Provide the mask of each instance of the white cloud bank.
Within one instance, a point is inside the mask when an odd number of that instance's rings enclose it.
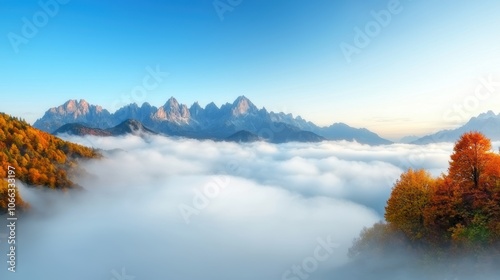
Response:
[[[87,162],[83,166],[89,175],[74,180],[87,190],[80,193],[56,193],[21,187],[22,194],[33,206],[33,212],[18,223],[18,266],[15,274],[0,269],[1,279],[128,279],[126,275],[135,276],[135,280],[173,279],[182,280],[212,279],[216,280],[275,279],[336,279],[327,272],[345,263],[347,250],[362,228],[383,219],[383,208],[394,182],[407,167],[430,169],[435,176],[446,170],[452,144],[417,146],[399,144],[374,147],[349,142],[291,143],[278,145],[265,143],[241,144],[168,138],[156,136],[146,140],[132,136],[124,138],[70,137],[71,141],[109,150],[105,159]]]

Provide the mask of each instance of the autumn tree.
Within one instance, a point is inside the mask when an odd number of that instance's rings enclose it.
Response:
[[[435,184],[435,180],[429,173],[424,170],[414,170],[410,169],[402,174],[400,178],[395,184],[390,197],[387,203],[385,217],[386,221],[401,231],[411,240],[418,240],[423,238],[425,234],[424,219],[424,210],[428,203]]]
[[[449,245],[451,241],[451,234],[450,229],[456,225],[464,222],[464,217],[462,191],[456,183],[447,176],[442,176],[436,179],[434,189],[430,196],[428,203],[423,211],[424,219],[424,225],[427,235],[426,240],[434,246],[440,247]]]
[[[470,256],[497,257],[500,252],[500,154],[492,152],[491,141],[479,132],[469,132],[462,135],[455,145],[449,163],[448,173],[434,179],[424,170],[415,171],[411,169],[401,175],[400,179],[396,182],[387,203],[385,217],[387,223],[380,223],[371,228],[365,229],[354,243],[350,253],[354,255],[366,252],[379,252],[383,255],[387,246],[392,247],[392,243],[386,240],[396,240],[401,241],[401,233],[408,241],[402,245],[410,245],[414,252],[423,253],[423,256]]]
[[[489,153],[489,156],[488,163],[485,169],[484,173],[486,178],[488,179],[486,183],[488,188],[492,190],[492,191],[499,192],[500,190],[500,154],[496,153]]]
[[[486,170],[491,157],[492,152],[491,141],[482,134],[482,133],[474,131],[475,132],[469,132],[462,135],[455,145],[453,154],[451,156],[449,171],[449,176],[463,188],[469,188],[471,187],[478,188],[483,179],[485,170]]]
[[[455,244],[459,244],[467,248],[476,250],[480,247],[490,243],[495,242],[500,222],[500,197],[499,193],[500,173],[500,156],[492,151],[491,142],[489,139],[479,132],[470,132],[462,135],[455,145],[454,152],[451,157],[448,177],[460,188],[454,192],[454,200],[461,202],[455,205],[455,211],[459,218],[457,222],[448,229]]]

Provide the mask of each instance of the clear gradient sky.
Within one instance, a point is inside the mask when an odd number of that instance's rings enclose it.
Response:
[[[457,0],[400,0],[399,7],[390,0],[309,0],[140,0],[134,1],[60,0],[55,13],[48,15],[37,1],[2,0],[0,6],[0,90],[1,96],[0,111],[22,117],[33,123],[49,108],[63,103],[69,99],[85,99],[113,112],[121,96],[132,96],[132,89],[141,84],[149,66],[170,74],[156,87],[148,91],[145,97],[135,101],[160,106],[171,96],[188,105],[198,100],[202,106],[212,101],[218,105],[233,101],[238,95],[245,95],[259,107],[295,114],[321,125],[343,122],[355,127],[365,127],[391,139],[411,134],[421,135],[463,123],[470,117],[488,110],[500,113],[500,84],[489,91],[482,85],[480,78],[500,81],[500,0],[475,1]],[[388,6],[393,7],[390,21],[385,18],[379,30],[370,22],[375,20],[372,11],[390,10]],[[355,44],[356,27],[364,31],[367,27],[371,32],[369,44]],[[341,47],[342,42],[358,48],[347,60]],[[221,9],[237,2],[231,11],[217,12],[214,3]],[[26,20],[39,30],[30,33]]]

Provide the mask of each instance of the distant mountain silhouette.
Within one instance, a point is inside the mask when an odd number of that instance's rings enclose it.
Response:
[[[69,123],[62,126],[53,132],[54,135],[62,134],[67,133],[65,134],[84,136],[84,135],[105,136],[112,136],[111,132],[109,132],[103,129],[96,128],[92,128],[80,123]]]
[[[425,136],[416,140],[411,143],[416,144],[427,144],[441,142],[456,142],[463,133],[471,131],[478,131],[482,133],[491,140],[496,141],[500,140],[500,114],[496,115],[493,111],[488,111],[470,119],[467,123],[462,126],[455,129],[449,130],[443,130],[433,134]]]
[[[320,127],[311,122],[289,114],[269,112],[264,108],[258,109],[246,96],[240,96],[232,103],[223,104],[220,108],[212,102],[203,108],[196,102],[189,108],[172,97],[162,106],[158,107],[145,103],[140,107],[136,104],[130,104],[121,108],[112,114],[101,106],[91,105],[84,100],[70,100],[60,106],[49,109],[42,118],[35,122],[34,126],[42,130],[53,133],[66,124],[77,123],[84,126],[104,130],[114,127],[128,119],[135,119],[151,130],[162,134],[200,139],[214,139],[223,140],[240,131],[247,131],[267,141],[278,143],[293,141],[320,141],[324,139],[355,141],[360,143],[373,145],[384,144],[390,144],[391,142],[364,128],[354,128],[342,123],[337,123],[327,127]],[[83,127],[65,127],[64,129],[74,130],[75,134],[82,132]],[[88,133],[97,135],[108,132],[93,130]]]
[[[365,144],[380,145],[391,144],[392,142],[388,140],[384,139],[380,137],[376,134],[364,128],[354,128],[347,125],[343,123],[336,123],[328,127],[316,128],[310,130],[328,139],[333,140],[341,140],[354,141]]]
[[[420,137],[413,135],[408,135],[410,136],[405,136],[401,138],[398,142],[401,143],[411,143],[419,139],[420,139]]]
[[[257,135],[245,130],[241,130],[225,138],[226,141],[235,142],[251,142],[262,141],[263,139],[258,136]]]
[[[111,128],[106,129],[94,128],[78,123],[74,123],[66,124],[56,130],[53,134],[68,134],[82,136],[88,135],[103,136],[119,136],[129,134],[155,134],[157,133],[144,126],[139,121],[135,120],[128,119],[120,124]]]

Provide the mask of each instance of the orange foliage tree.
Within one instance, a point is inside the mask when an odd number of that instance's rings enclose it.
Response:
[[[423,170],[415,171],[411,169],[401,175],[400,179],[396,182],[387,203],[385,217],[387,224],[377,224],[374,228],[363,231],[361,237],[355,241],[353,248],[356,252],[368,247],[368,239],[375,240],[373,236],[384,236],[384,240],[391,239],[387,234],[394,235],[395,239],[401,240],[396,233],[402,233],[407,239],[410,245],[428,245],[426,246],[411,246],[415,248],[424,248],[448,252],[454,254],[458,252],[466,254],[472,253],[491,252],[497,250],[495,254],[500,253],[500,154],[493,152],[490,140],[479,132],[469,132],[462,135],[455,145],[451,158],[448,173],[435,179],[430,174]]]
[[[387,203],[385,217],[386,221],[390,223],[396,228],[400,230],[411,240],[418,240],[424,237],[425,233],[424,220],[424,210],[428,203],[435,184],[435,180],[429,173],[424,170],[413,170],[411,169],[401,175],[400,179],[396,182],[391,195]]]
[[[463,188],[469,188],[471,187],[478,188],[484,179],[485,171],[490,160],[492,152],[491,141],[482,134],[478,132],[470,132],[462,135],[455,145],[454,152],[451,156],[450,165],[448,175],[454,181],[459,184]]]

